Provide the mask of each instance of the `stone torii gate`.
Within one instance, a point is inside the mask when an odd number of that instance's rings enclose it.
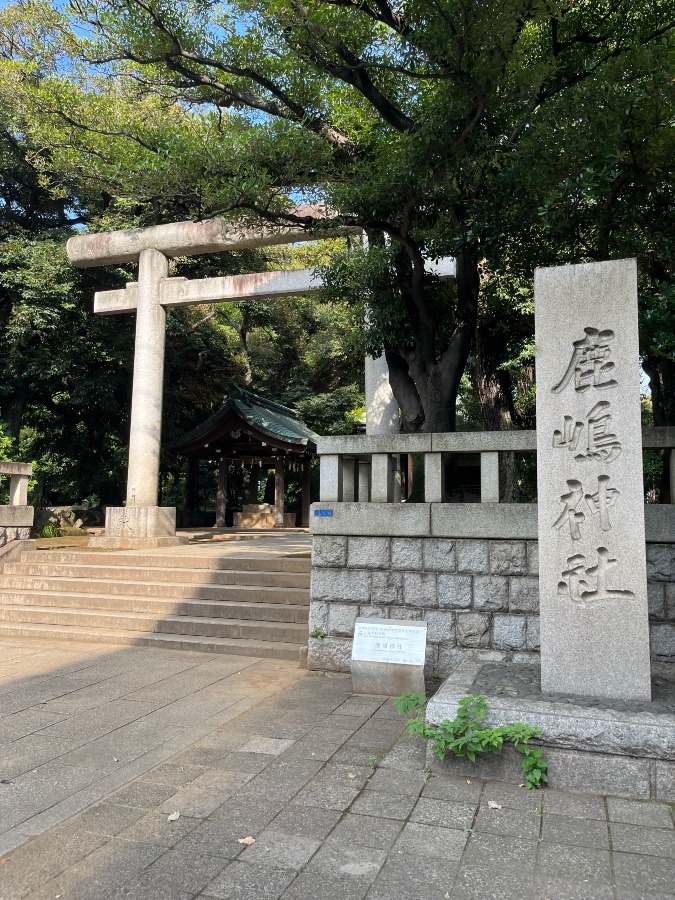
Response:
[[[268,272],[192,280],[168,277],[169,258],[248,249],[363,233],[359,227],[322,228],[312,232],[300,227],[274,228],[264,227],[251,231],[238,229],[220,218],[201,222],[182,222],[116,232],[74,236],[67,241],[68,259],[79,268],[138,262],[138,281],[128,283],[125,289],[97,292],[94,298],[94,313],[105,315],[136,312],[136,321],[126,503],[125,507],[108,507],[106,511],[105,538],[91,539],[106,546],[160,546],[182,541],[175,534],[176,508],[157,506],[158,499],[164,364],[166,307],[219,302],[237,302],[247,299],[276,299],[307,294],[321,287],[321,281],[313,269]],[[455,276],[454,259],[445,258],[427,266],[428,270],[444,278]]]

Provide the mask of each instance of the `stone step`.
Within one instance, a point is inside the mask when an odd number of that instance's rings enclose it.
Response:
[[[220,653],[241,656],[279,659],[295,661],[302,665],[306,664],[307,648],[305,644],[220,638],[203,636],[150,633],[120,630],[105,630],[68,626],[0,622],[0,638],[30,638],[46,641],[61,640],[116,645],[141,646]]]
[[[109,566],[105,563],[99,564],[55,563],[50,558],[48,562],[32,562],[6,563],[3,570],[5,575],[113,580],[121,578],[134,581],[194,583],[205,584],[255,586],[309,589],[310,583],[310,572],[245,571],[221,569],[208,570],[188,568],[144,567],[136,565],[132,567]]]
[[[229,639],[302,644],[306,639],[308,626],[294,623],[265,622],[188,616],[183,615],[159,617],[145,614],[97,610],[81,608],[75,609],[48,607],[0,605],[0,623],[72,626],[109,631],[131,631],[225,638]]]
[[[21,554],[21,562],[36,563],[90,565],[102,565],[120,567],[207,569],[212,570],[280,572],[309,573],[311,562],[309,557],[234,557],[227,555],[207,554],[199,555],[182,553],[180,548],[173,554],[157,554],[141,552],[99,551],[55,551],[51,550],[27,551]]]
[[[229,600],[309,605],[309,591],[305,589],[258,586],[207,584],[158,583],[128,580],[105,580],[3,575],[0,584],[0,603],[2,592],[20,590],[74,593],[92,593],[119,596],[156,596],[167,599]],[[134,574],[127,571],[125,577]]]
[[[287,604],[256,602],[184,600],[165,600],[159,597],[131,597],[100,594],[83,594],[73,593],[18,590],[14,591],[0,591],[0,602],[6,605],[48,607],[77,608],[145,613],[153,615],[202,616],[213,618],[235,619],[306,624],[308,620],[309,606]]]

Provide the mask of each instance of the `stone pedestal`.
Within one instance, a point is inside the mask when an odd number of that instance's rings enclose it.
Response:
[[[107,507],[106,512],[105,535],[90,538],[88,546],[112,549],[137,548],[150,548],[179,545],[187,543],[189,538],[182,536],[176,536],[176,511],[175,507],[139,506],[130,507]]]
[[[542,744],[548,765],[548,787],[594,794],[608,794],[647,800],[675,801],[675,682],[667,676],[656,677],[653,701],[603,701],[541,691],[538,667],[532,665],[484,664],[468,658],[458,666],[428,703],[426,721],[433,726],[455,718],[461,698],[474,694],[486,696],[489,709],[484,725],[497,728],[520,721],[542,730]],[[428,754],[428,762],[432,771],[461,778],[493,779],[520,784],[523,780],[522,757],[509,746],[501,754],[482,754],[473,762],[447,755],[443,763]]]

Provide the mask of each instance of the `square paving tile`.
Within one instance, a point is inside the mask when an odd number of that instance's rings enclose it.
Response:
[[[280,739],[268,737],[253,737],[239,749],[241,753],[252,753],[277,756],[292,747],[295,741],[287,739]]]
[[[675,831],[660,828],[656,828],[611,822],[612,845],[613,850],[619,852],[636,853],[651,856],[662,856],[675,860]],[[672,889],[675,891],[675,884]]]
[[[673,829],[673,816],[671,806],[661,803],[612,798],[608,798],[607,802],[610,821],[661,828]]]
[[[246,848],[240,858],[242,862],[297,871],[303,868],[321,845],[321,841],[304,835],[289,834],[268,829],[262,832],[256,839],[256,843]]]
[[[467,840],[467,833],[463,831],[409,822],[405,826],[394,847],[395,851],[410,854],[417,854],[421,857],[437,857],[447,860],[459,860]]]
[[[325,809],[297,804],[289,804],[270,822],[270,830],[284,832],[290,834],[296,834],[305,835],[323,840],[334,827],[342,815],[341,811],[330,809]]]
[[[191,831],[175,845],[175,850],[186,854],[207,855],[225,860],[238,858],[246,847],[239,843],[239,839],[252,835],[250,830],[234,828],[230,825],[220,821],[204,821]]]
[[[466,803],[478,803],[483,787],[483,782],[475,779],[465,779],[452,776],[432,775],[424,787],[422,793],[422,797]]]
[[[570,880],[552,877],[540,874],[536,880],[535,895],[538,900],[582,900],[614,900],[614,890],[612,886],[595,882]]]
[[[455,861],[434,859],[432,865],[428,865],[429,860],[420,860],[420,856],[399,852],[391,852],[367,896],[369,900],[440,900],[448,894],[455,879],[458,865]]]
[[[208,884],[203,893],[203,897],[213,897],[222,900],[278,900],[296,875],[292,870],[275,868],[235,861],[230,864],[212,881]]]
[[[401,830],[401,822],[393,819],[377,818],[347,813],[336,826],[329,836],[328,841],[344,844],[350,846],[360,846],[384,849],[389,849],[397,838]]]
[[[422,797],[418,801],[410,817],[412,822],[458,829],[466,829],[472,826],[477,806],[473,804],[454,803],[455,802]]]
[[[379,768],[372,776],[368,784],[369,789],[390,794],[419,796],[425,784],[424,772],[403,772],[393,769]]]
[[[130,842],[149,844],[168,848],[173,846],[198,824],[199,820],[181,816],[180,818],[174,821],[168,821],[168,817],[165,813],[151,812],[146,814],[132,825],[119,833],[118,839]]]
[[[598,796],[584,795],[552,789],[543,790],[544,813],[605,821],[607,817],[604,799]]]
[[[187,785],[208,770],[205,766],[199,766],[167,762],[155,768],[143,776],[142,780],[154,783],[173,785],[177,787]]]
[[[620,887],[646,891],[669,893],[675,891],[675,861],[671,859],[618,852],[614,852],[613,859],[616,882]]]
[[[348,808],[359,794],[358,789],[331,784],[321,785],[310,783],[301,790],[294,798],[294,803],[298,804],[338,810],[343,811]]]
[[[481,834],[473,833],[469,839],[462,857],[462,866],[499,870],[514,869],[520,872],[529,872],[534,871],[538,847],[538,841],[525,841],[515,838],[489,834]]]
[[[176,786],[172,784],[162,784],[143,781],[139,779],[123,787],[108,798],[109,802],[121,805],[148,809],[155,808],[176,793]]]
[[[535,897],[534,886],[534,876],[530,873],[518,873],[514,871],[497,871],[462,867],[458,871],[457,877],[449,894],[450,900],[531,900]]]
[[[282,900],[318,900],[319,896],[328,900],[363,900],[370,887],[370,881],[351,877],[344,877],[330,876],[324,873],[320,877],[315,873],[305,872],[299,874],[282,895]]]
[[[163,886],[168,895],[171,890],[183,891],[192,895],[198,893],[224,869],[229,861],[206,854],[202,854],[191,851],[187,852],[177,848],[166,852],[147,869],[142,876],[142,881],[155,888]]]
[[[372,881],[376,877],[387,857],[387,852],[383,850],[374,848],[344,846],[339,843],[330,843],[326,842],[308,864],[306,871],[316,873],[322,877],[324,873],[334,877],[352,877]]]
[[[587,880],[608,883],[612,883],[612,875],[610,865],[610,856],[608,851],[553,843],[541,842],[537,858],[537,869],[546,876],[579,881]]]
[[[407,819],[416,803],[416,797],[412,795],[405,795],[397,796],[393,794],[382,793],[378,791],[363,790],[351,807],[351,812],[361,815],[395,819]]]
[[[540,813],[525,810],[505,807],[501,809],[493,809],[482,805],[479,809],[475,825],[476,832],[483,832],[510,836],[523,839],[538,839],[540,834]]]
[[[513,784],[492,780],[485,783],[481,800],[482,805],[491,800],[498,803],[505,807],[531,812],[533,811],[540,812],[542,803],[542,791],[532,790]]]
[[[555,843],[568,844],[599,849],[609,849],[609,830],[606,822],[598,820],[587,820],[569,816],[549,815],[542,816],[542,837],[544,841]]]
[[[136,807],[124,806],[108,802],[104,802],[90,806],[74,819],[76,825],[87,831],[113,836],[117,834],[130,826],[145,814],[145,810]]]

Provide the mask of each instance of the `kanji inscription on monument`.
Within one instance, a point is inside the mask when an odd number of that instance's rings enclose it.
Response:
[[[651,699],[646,574],[638,352],[636,260],[619,261],[540,269],[535,272],[537,415],[537,440],[542,690],[614,699]]]

